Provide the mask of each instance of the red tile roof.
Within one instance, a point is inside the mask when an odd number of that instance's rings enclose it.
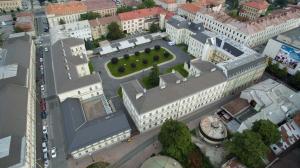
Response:
[[[166,15],[165,19],[169,20],[171,17],[175,15],[175,13],[173,12],[168,11]]]
[[[257,9],[262,10],[267,9],[269,5],[266,1],[262,0],[258,0],[256,1],[252,1],[246,2],[242,5]]]
[[[191,3],[187,3],[183,5],[180,7],[180,8],[190,13],[196,14],[200,9],[202,7],[195,5],[197,4]]]
[[[147,17],[150,16],[158,15],[162,13],[167,13],[167,11],[160,7],[152,7],[154,8],[149,8],[136,10],[128,12],[120,13],[118,15],[121,21],[130,20],[141,18]]]
[[[87,6],[87,10],[90,11],[94,11],[106,9],[116,8],[116,7],[115,3],[111,0],[87,0],[83,2],[85,3],[84,4]]]
[[[93,20],[89,20],[89,22],[92,28],[93,27],[100,25],[104,25],[109,24],[113,22],[118,22],[116,23],[120,22],[119,17],[117,16],[111,16],[107,17],[99,18]]]
[[[63,15],[69,15],[78,13],[82,13],[87,11],[87,6],[82,2],[75,1],[71,1],[63,4],[51,4],[47,5],[46,10],[46,14]]]

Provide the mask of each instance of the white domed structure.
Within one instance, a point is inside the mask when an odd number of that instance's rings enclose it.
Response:
[[[182,168],[182,167],[179,162],[174,159],[170,157],[159,155],[160,156],[155,156],[150,158],[146,160],[140,168]]]
[[[202,119],[201,120],[199,125],[200,135],[203,139],[209,143],[214,144],[218,144],[222,142],[227,136],[227,131],[225,126],[221,121],[220,119],[214,116],[207,116]]]

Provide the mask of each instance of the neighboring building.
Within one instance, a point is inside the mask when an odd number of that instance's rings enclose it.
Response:
[[[128,12],[120,13],[118,15],[120,19],[121,25],[121,29],[126,33],[133,33],[138,31],[149,30],[151,24],[158,24],[161,29],[165,28],[164,27],[165,22],[165,18],[168,12],[162,8],[160,7],[152,7],[154,8],[149,8],[136,10]]]
[[[199,135],[207,142],[211,144],[219,144],[223,142],[227,136],[227,130],[225,126],[219,118],[215,116],[206,116],[202,118],[199,124]]]
[[[279,142],[275,144],[270,145],[271,148],[273,152],[277,155],[279,155],[287,150],[287,149],[300,140],[300,113],[298,112],[295,117],[291,120],[286,122],[285,124],[281,125],[278,129],[281,133],[281,138]]]
[[[157,156],[151,157],[144,162],[140,168],[162,168],[160,167],[169,168],[182,168],[181,164],[179,162],[172,158],[167,156],[159,155]]]
[[[1,15],[0,18],[1,27],[4,26],[12,24],[13,20],[12,16],[10,14],[8,15]]]
[[[99,13],[101,17],[113,16],[116,15],[117,8],[115,4],[112,0],[87,0],[82,2],[87,6],[87,11],[90,12],[94,12]]]
[[[264,81],[254,85],[242,91],[240,97],[243,101],[235,102],[237,101],[232,102],[231,105],[224,105],[223,109],[227,116],[224,117],[229,121],[227,125],[234,126],[231,130],[233,132],[237,131],[241,132],[246,129],[251,129],[253,122],[257,121],[261,119],[269,120],[275,124],[280,124],[285,121],[285,120],[294,116],[296,112],[300,110],[300,106],[298,102],[300,102],[300,94],[277,82],[271,79],[268,79]]]
[[[123,101],[126,108],[137,127],[141,133],[154,128],[163,124],[169,118],[178,119],[199,109],[202,107],[218,100],[223,96],[224,89],[226,85],[226,77],[220,69],[212,63],[198,60],[198,62],[196,62],[202,66],[198,66],[202,73],[199,75],[188,78],[189,79],[184,78],[176,72],[163,75],[160,76],[160,82],[159,86],[148,90],[142,87],[140,83],[136,80],[131,81],[121,84],[123,96]]]
[[[279,63],[281,69],[282,68],[287,68],[289,74],[293,75],[298,72],[300,71],[300,35],[299,37],[300,31],[300,27],[294,29],[287,32],[281,34],[274,38],[269,40],[263,52],[263,55],[272,58],[274,63]]]
[[[156,5],[158,5],[165,9],[169,11],[172,11],[173,12],[177,10],[177,8],[183,4],[187,3],[186,2],[185,0],[155,0]]]
[[[78,98],[81,100],[85,100],[103,94],[101,81],[100,77],[98,73],[91,73],[89,69],[88,63],[87,52],[86,54],[85,44],[83,39],[73,38],[68,38],[66,39],[59,40],[53,44],[51,52],[53,60],[54,79],[55,83],[56,92],[61,102],[67,98],[71,97],[74,98]]]
[[[55,32],[59,32],[63,33],[66,38],[71,37],[78,38],[86,40],[92,40],[92,34],[90,25],[88,20],[82,20],[84,21],[79,21],[62,25],[58,25],[51,28],[55,30]]]
[[[96,39],[101,37],[102,36],[106,36],[108,32],[107,26],[113,22],[115,22],[119,24],[120,26],[120,21],[118,16],[110,16],[108,17],[99,18],[92,20],[89,21],[89,22],[91,29],[93,39]]]
[[[265,43],[271,38],[279,34],[290,30],[299,26],[300,24],[300,6],[290,6],[287,8],[277,10],[267,16],[256,19],[252,21],[248,21],[242,22],[226,14],[221,6],[210,8],[203,8],[196,14],[195,22],[202,22],[205,28],[216,33],[221,34],[247,46],[252,47]]]
[[[216,64],[220,68],[224,71],[224,73],[228,79],[228,81],[225,93],[230,94],[237,91],[250,85],[261,77],[266,67],[265,57],[260,56],[258,53],[244,45],[243,45],[223,36],[217,36],[213,33],[205,30],[201,23],[195,23],[187,21],[180,17],[174,17],[166,23],[166,31],[170,39],[176,43],[176,44],[183,43],[188,45],[188,52],[194,56],[203,59],[201,60],[209,61]],[[191,65],[191,74],[198,73]]]
[[[31,35],[35,35],[34,21],[34,17],[32,13],[30,12],[20,12],[22,13],[17,13],[16,16],[17,19],[15,23],[15,27],[20,28],[22,31],[30,33]]]
[[[19,168],[32,167],[30,168],[36,167],[36,113],[35,109],[36,105],[35,66],[36,68],[35,60],[36,60],[35,56],[36,52],[34,43],[30,36],[24,33],[19,33],[15,34],[11,34],[9,38],[4,42],[3,47],[0,51],[0,128],[0,167],[6,168],[10,167]]]
[[[269,6],[269,4],[264,0],[255,0],[253,1],[249,1],[241,4],[240,6],[239,15],[248,19],[253,20],[259,18],[261,16],[265,15]]]
[[[12,10],[22,9],[22,0],[1,0],[0,3],[0,8],[3,12],[3,10],[7,12],[10,12]]]
[[[62,112],[64,125],[65,140],[66,144],[67,154],[71,155],[74,159],[78,159],[87,156],[91,155],[99,150],[120,142],[129,138],[131,134],[131,129],[124,113],[122,112],[116,112],[99,116],[99,113],[106,113],[103,106],[104,102],[100,102],[97,106],[102,111],[89,111],[89,108],[85,109],[79,99],[75,98],[67,98],[61,105]]]
[[[48,4],[46,7],[45,11],[49,24],[50,27],[52,27],[60,24],[60,20],[62,20],[66,23],[71,23],[76,22],[80,20],[80,15],[86,13],[87,11],[87,7],[83,2],[75,1],[71,1],[64,3]]]
[[[189,21],[194,21],[195,17],[197,13],[201,8],[201,6],[200,6],[195,3],[187,3],[185,4],[180,6],[177,11],[177,14],[185,18]]]

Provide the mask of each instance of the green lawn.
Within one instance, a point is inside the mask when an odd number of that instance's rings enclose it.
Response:
[[[176,65],[167,69],[166,72],[167,73],[168,73],[172,72],[172,68],[173,69],[180,73],[183,77],[187,77],[188,76],[188,72],[184,69],[184,64],[180,64]]]
[[[164,54],[165,50],[161,48],[160,50],[154,50],[153,48],[149,54],[142,52],[138,55],[140,56],[131,55],[129,58],[129,59],[120,58],[117,64],[112,64],[110,61],[107,65],[109,70],[112,75],[116,77],[120,77],[133,73],[152,66],[155,64],[159,64],[172,59],[174,56],[171,54],[168,55],[170,56],[166,58],[163,54]],[[125,71],[121,73],[121,72],[118,71],[118,68],[121,67],[122,65],[125,69]],[[159,56],[159,60],[158,61],[154,61],[153,58],[155,55]],[[136,64],[136,67],[131,67],[132,62]],[[143,63],[143,60],[146,59],[148,63],[146,64]]]

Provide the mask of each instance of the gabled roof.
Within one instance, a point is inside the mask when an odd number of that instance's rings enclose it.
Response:
[[[162,13],[167,13],[167,11],[160,7],[155,7],[151,8],[148,8],[144,9],[134,10],[129,12],[119,13],[118,15],[121,21],[131,20],[141,18],[153,16],[158,15]]]
[[[46,7],[45,11],[47,15],[51,15],[52,14],[57,16],[66,15],[70,15],[78,13],[82,13],[87,12],[87,7],[83,2],[77,1],[71,1],[64,3],[48,4]]]
[[[87,10],[90,11],[95,11],[107,9],[116,8],[116,7],[115,3],[111,0],[85,0],[87,1],[83,1],[86,6],[87,6]]]
[[[269,4],[264,0],[258,0],[254,1],[251,1],[243,3],[242,5],[257,9],[262,10],[264,10],[268,8]]]

